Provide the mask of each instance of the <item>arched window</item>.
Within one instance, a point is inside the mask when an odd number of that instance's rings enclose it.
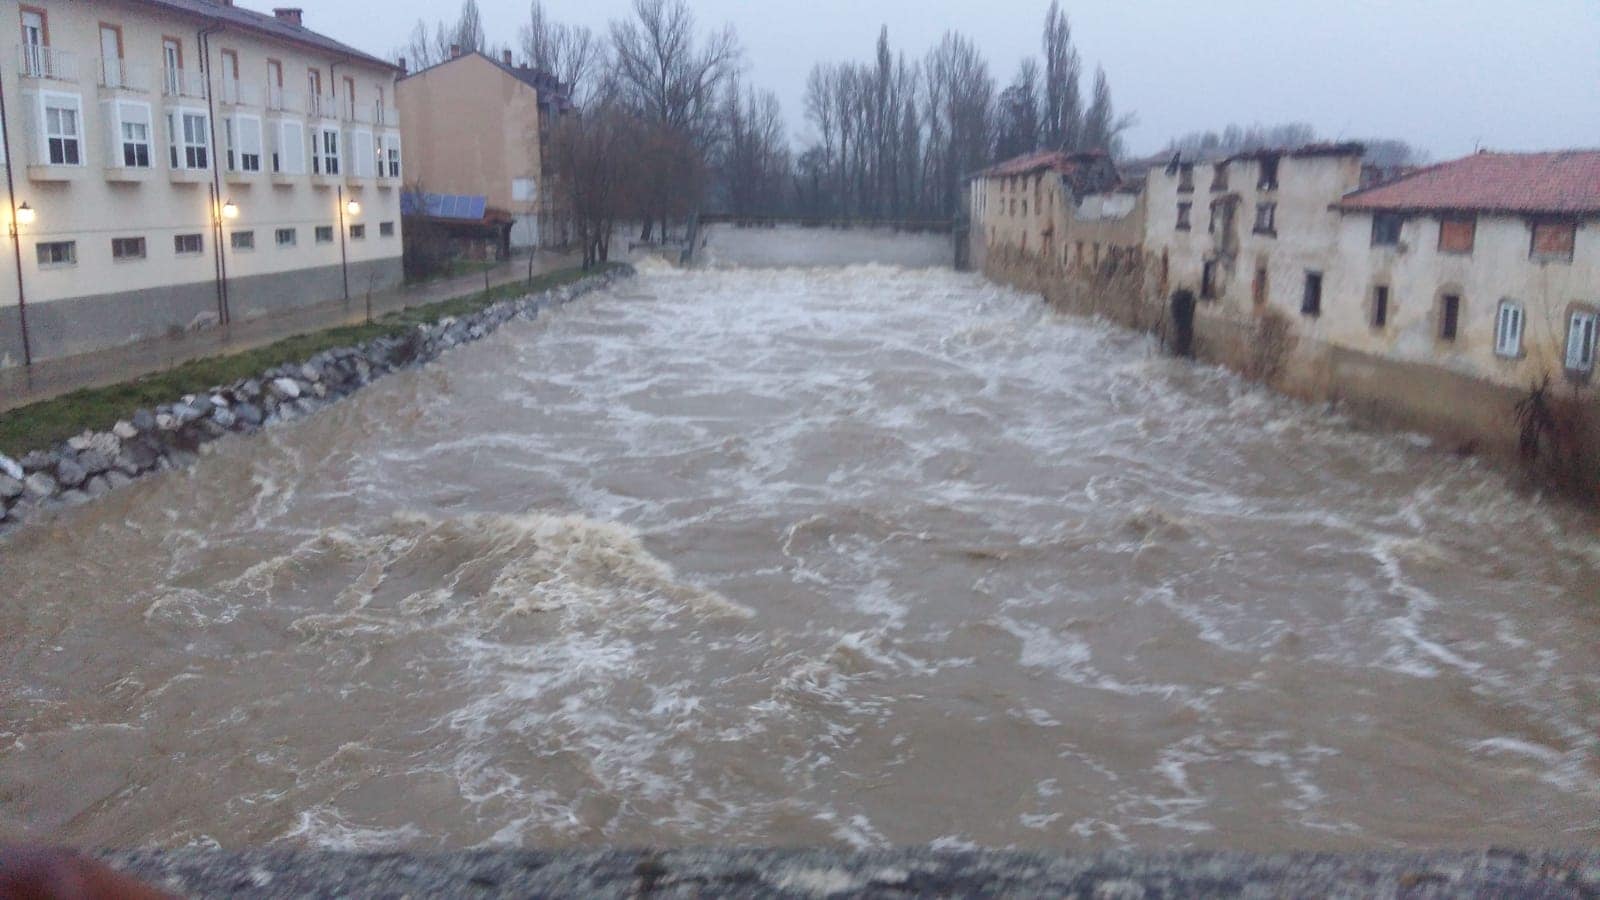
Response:
[[[1495,353],[1499,356],[1507,358],[1516,358],[1521,355],[1524,317],[1522,305],[1513,300],[1505,299],[1499,305],[1496,318]]]

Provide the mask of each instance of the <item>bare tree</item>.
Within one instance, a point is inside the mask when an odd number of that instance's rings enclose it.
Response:
[[[570,213],[573,230],[582,249],[584,267],[588,268],[608,260],[611,237],[617,223],[629,210],[628,205],[634,186],[633,154],[637,141],[638,123],[629,113],[613,103],[607,103],[583,115],[564,118],[556,127],[552,142],[558,169],[562,174],[555,189],[563,193],[561,200]]]
[[[1066,16],[1060,9],[1058,0],[1052,0],[1046,19],[1043,42],[1045,63],[1041,137],[1043,146],[1059,150],[1077,150],[1082,130],[1082,104],[1080,90],[1081,61],[1072,41],[1070,25]]]
[[[694,16],[685,0],[633,0],[633,18],[611,23],[612,71],[623,97],[641,116],[685,133],[705,148],[714,138],[716,104],[725,83],[736,73],[742,56],[734,31],[728,26],[697,41]]]
[[[604,46],[587,27],[549,21],[546,17],[542,0],[532,0],[529,21],[521,27],[520,42],[524,56],[533,68],[550,74],[567,87],[576,103],[581,106],[593,95],[596,71],[604,66]]]
[[[730,83],[724,101],[722,130],[724,137],[719,162],[720,175],[725,186],[729,211],[739,220],[778,215],[783,211],[790,174],[791,161],[786,142],[780,105],[776,95],[770,92],[743,91],[736,80]]]
[[[1034,59],[1024,59],[1013,84],[1000,94],[997,112],[996,156],[1003,159],[1033,152],[1041,147],[1040,106],[1038,91],[1038,65]]]
[[[1121,135],[1137,121],[1131,116],[1117,117],[1114,110],[1108,81],[1103,68],[1097,68],[1093,97],[1084,117],[1080,149],[1102,151],[1115,156],[1121,153]]]

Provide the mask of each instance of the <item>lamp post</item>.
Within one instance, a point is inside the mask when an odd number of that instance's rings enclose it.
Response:
[[[344,298],[347,303],[350,298],[349,287],[348,258],[346,241],[347,237],[347,215],[351,218],[359,216],[361,212],[361,205],[357,199],[353,198],[346,202],[344,197],[342,185],[337,187],[337,194],[342,277]]]
[[[25,367],[31,367],[32,362],[31,347],[26,314],[26,301],[20,249],[20,228],[32,224],[36,219],[35,211],[26,201],[19,206],[13,206],[12,220],[9,227],[9,234],[13,245],[16,270],[18,297],[19,331],[22,341]],[[8,188],[12,182],[9,165],[7,171]],[[12,200],[14,205],[14,194]]]

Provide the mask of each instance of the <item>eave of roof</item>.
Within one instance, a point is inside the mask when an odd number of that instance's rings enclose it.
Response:
[[[134,0],[147,6],[213,23],[218,23],[241,28],[271,39],[289,42],[312,49],[345,57],[393,71],[401,71],[397,65],[309,29],[277,18],[273,15],[235,6],[229,6],[207,0]]]
[[[1415,169],[1401,177],[1348,193],[1330,208],[1345,212],[1410,214],[1470,214],[1577,219],[1600,218],[1600,150],[1571,150],[1533,153],[1480,153]]]

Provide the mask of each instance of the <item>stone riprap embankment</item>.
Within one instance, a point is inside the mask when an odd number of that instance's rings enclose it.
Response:
[[[943,852],[911,848],[857,853],[831,850],[755,850],[473,851],[436,855],[394,853],[350,854],[259,849],[237,852],[198,850],[113,852],[101,855],[105,861],[158,887],[191,897],[266,898],[293,897],[770,897],[779,898],[951,896],[1085,898],[1318,897],[1435,898],[1469,896],[1533,898],[1593,897],[1600,888],[1600,854],[1585,852],[1513,851],[1355,854],[1125,853],[1066,855],[1009,851]]]
[[[106,432],[86,432],[51,449],[31,451],[19,460],[0,454],[0,534],[51,511],[87,503],[144,475],[183,467],[195,461],[201,446],[230,434],[247,434],[278,421],[301,417],[352,393],[388,373],[425,364],[452,347],[482,339],[510,320],[535,318],[540,312],[606,287],[629,272],[621,268],[538,294],[497,302],[471,314],[419,325],[401,334],[376,338],[361,345],[327,349],[300,363],[280,365],[252,377],[190,395],[151,410],[141,408]]]

